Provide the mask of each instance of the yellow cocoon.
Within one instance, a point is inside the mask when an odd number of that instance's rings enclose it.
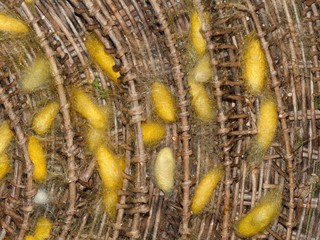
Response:
[[[9,157],[5,154],[1,154],[0,157],[0,181],[8,174],[11,168]]]
[[[274,101],[269,99],[264,99],[266,100],[263,100],[260,106],[260,113],[258,119],[258,133],[256,137],[257,142],[258,146],[264,150],[267,150],[272,142],[275,136],[277,127],[278,119],[278,115],[275,102]]]
[[[202,56],[193,69],[189,72],[188,77],[188,82],[208,82],[212,77],[212,72],[211,59],[209,54],[206,54]]]
[[[53,226],[53,223],[48,218],[44,217],[40,217],[37,221],[35,228],[35,232],[34,235],[35,239],[39,240],[43,240],[48,238],[50,237],[50,233]]]
[[[71,93],[71,103],[74,110],[80,114],[95,128],[101,129],[105,129],[106,127],[107,122],[107,118],[105,113],[91,98],[84,90],[78,88],[74,88]]]
[[[1,123],[0,128],[0,156],[3,153],[10,143],[14,135],[12,131],[9,126],[8,122],[6,121],[5,121]]]
[[[108,148],[102,145],[97,148],[95,156],[97,161],[98,169],[100,176],[105,187],[109,190],[119,190],[122,186],[123,179],[122,174],[122,169],[121,165],[116,157]]]
[[[154,175],[156,182],[157,186],[163,191],[166,192],[170,192],[172,189],[174,185],[174,179],[176,164],[171,148],[167,147],[161,149],[156,158],[154,166]]]
[[[50,128],[55,118],[59,111],[60,105],[58,102],[51,102],[40,110],[34,118],[32,124],[32,129],[39,135],[45,134]]]
[[[85,45],[88,51],[89,56],[90,56],[95,63],[105,72],[110,79],[116,83],[118,83],[118,78],[120,77],[120,73],[113,70],[113,66],[115,65],[115,61],[111,55],[105,52],[105,48],[103,43],[95,36],[95,35],[92,34],[88,35],[85,41]]]
[[[146,123],[142,123],[141,126],[142,130],[143,140],[145,144],[153,145],[158,143],[165,137],[166,133],[165,127],[161,124],[154,122],[148,122]]]
[[[29,30],[28,26],[24,22],[20,20],[10,16],[3,13],[0,13],[0,31],[12,33],[27,33]]]
[[[191,103],[195,111],[197,116],[200,120],[204,122],[208,122],[214,118],[215,116],[215,111],[214,107],[213,102],[210,98],[205,88],[202,84],[193,82],[189,82],[190,92],[192,98]]]
[[[248,92],[252,94],[258,94],[262,91],[265,84],[267,65],[265,54],[261,46],[259,38],[253,34],[249,34],[245,39],[244,45],[243,58],[243,76]]]
[[[26,235],[25,238],[25,240],[37,240],[34,236],[30,235]]]
[[[244,238],[252,237],[263,231],[279,216],[281,208],[282,199],[282,195],[279,189],[278,188],[271,190],[262,198],[260,200],[256,206],[250,210],[247,214],[237,221],[234,227],[237,235]]]
[[[116,205],[119,201],[118,190],[113,190],[109,191],[104,191],[103,196],[103,201],[106,212],[111,220],[115,218],[117,209],[116,210]]]
[[[193,47],[198,55],[202,55],[206,50],[206,47],[207,43],[202,34],[201,31],[203,24],[201,20],[199,15],[198,15],[197,11],[193,11],[191,14],[190,21],[190,26],[191,40]],[[209,21],[208,13],[204,13],[204,17],[205,17],[207,24]]]
[[[219,166],[219,167],[213,169],[208,172],[201,180],[198,186],[196,187],[191,205],[191,209],[193,214],[200,214],[208,203],[217,185],[224,175],[224,170],[223,166]]]
[[[106,133],[104,129],[97,129],[89,126],[86,133],[86,141],[88,149],[93,153],[99,146],[104,144],[106,141]]]
[[[156,112],[159,117],[166,122],[174,122],[176,119],[176,106],[175,101],[169,90],[167,86],[162,83],[158,82],[156,82],[152,84],[151,93],[152,101]]]
[[[47,173],[46,161],[45,154],[42,144],[39,140],[39,139],[34,136],[30,136],[28,140],[28,144],[27,145],[29,153],[30,159],[32,162],[34,166],[33,173],[33,179],[38,182],[42,182],[45,181]]]

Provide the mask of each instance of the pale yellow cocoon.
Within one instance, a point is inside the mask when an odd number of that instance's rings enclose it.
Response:
[[[201,83],[207,82],[211,80],[213,75],[212,72],[211,59],[209,54],[206,54],[202,56],[196,64],[194,68],[189,72],[188,77],[188,82],[203,82]]]
[[[201,32],[202,26],[203,26],[203,22],[201,21],[200,17],[197,12],[198,11],[194,11],[191,13],[190,20],[190,28],[191,40],[193,47],[198,55],[203,55],[206,50],[207,43]],[[208,13],[204,13],[204,16],[207,24],[209,21]]]
[[[120,73],[113,70],[113,66],[115,65],[115,62],[113,58],[110,54],[106,53],[104,45],[95,35],[91,34],[92,35],[88,35],[85,41],[85,45],[88,51],[89,55],[92,59],[107,75],[110,79],[116,83],[118,83],[118,78],[120,77]]]
[[[106,133],[104,129],[100,129],[94,128],[89,126],[86,133],[86,141],[88,149],[93,153],[94,153],[98,146],[103,145],[105,142],[106,144]]]
[[[111,190],[119,190],[122,186],[123,179],[122,174],[122,168],[118,161],[116,157],[107,147],[102,145],[97,148],[95,156],[96,158],[99,174],[106,189]]]
[[[168,147],[164,147],[166,148],[161,149],[156,158],[154,166],[154,175],[157,186],[163,191],[166,192],[170,192],[172,189],[174,185],[174,178],[176,166],[176,161],[173,155],[172,149]]]
[[[33,120],[32,125],[32,129],[39,135],[45,134],[50,128],[59,111],[60,105],[58,102],[51,102],[40,110],[36,115]]]
[[[160,82],[156,82],[152,84],[151,92],[151,96],[154,107],[157,114],[160,118],[166,122],[174,122],[176,119],[176,106],[175,101],[168,88],[166,85]]]
[[[203,211],[205,207],[209,202],[212,195],[217,185],[224,175],[224,170],[223,166],[219,166],[209,171],[201,180],[197,187],[196,187],[192,201],[191,208],[193,214],[199,214]]]
[[[261,198],[257,205],[253,208],[244,216],[235,223],[234,227],[235,231],[238,236],[245,238],[253,237],[262,232],[279,216],[281,208],[282,198],[282,194],[279,189],[273,189],[268,192],[263,198]]]
[[[212,100],[209,96],[208,93],[202,84],[193,82],[189,82],[190,92],[192,100],[191,99],[191,104],[193,107],[197,116],[200,120],[204,122],[208,122],[212,120],[215,116],[215,110],[214,105]]]
[[[267,99],[266,99],[261,102],[260,109],[260,113],[258,119],[258,133],[256,137],[257,142],[258,146],[264,150],[267,150],[272,142],[275,136],[277,127],[278,120],[278,116],[276,104],[273,100]]]
[[[267,63],[266,59],[265,54],[261,46],[259,38],[253,34],[249,34],[245,39],[244,48],[242,59],[243,67],[243,76],[246,86],[248,92],[252,94],[259,94],[263,89],[265,85],[266,74],[267,68]]]
[[[12,130],[11,130],[7,121],[5,121],[1,123],[0,128],[0,155],[3,154],[6,149],[9,145],[14,135]]]
[[[53,225],[52,221],[45,217],[40,217],[37,221],[35,228],[34,237],[38,240],[42,240],[46,239],[50,237],[50,233],[53,226]]]
[[[103,196],[103,201],[106,212],[111,220],[115,218],[117,209],[116,210],[116,205],[119,201],[118,191],[116,190],[112,190],[110,191],[104,191]]]
[[[8,174],[11,168],[10,161],[8,155],[5,154],[1,154],[0,157],[0,181]]]
[[[0,13],[0,31],[4,32],[13,33],[26,33],[30,30],[29,29],[26,23],[22,21],[11,16],[7,15],[3,13]]]
[[[154,122],[148,122],[146,123],[142,123],[141,126],[143,138],[144,143],[146,144],[153,145],[158,143],[165,137],[166,133],[165,127],[161,124]]]
[[[32,162],[34,166],[33,173],[33,179],[38,182],[42,182],[46,180],[47,173],[46,158],[44,150],[42,144],[39,140],[39,139],[34,136],[30,136],[28,140],[28,144],[27,145],[29,153],[30,159]]]
[[[78,88],[74,88],[71,93],[71,102],[73,109],[84,117],[92,126],[93,127],[99,129],[105,129],[107,125],[107,119],[106,114],[92,99],[84,90]]]
[[[22,90],[29,93],[37,90],[42,87],[46,86],[49,82],[51,73],[49,62],[48,63],[47,59],[41,58],[36,58],[28,69],[26,69],[26,72],[23,77],[21,83]]]

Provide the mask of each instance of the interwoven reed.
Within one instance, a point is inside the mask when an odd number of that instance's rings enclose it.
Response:
[[[320,153],[319,121],[320,71],[319,60],[320,0],[295,1],[291,0],[209,0],[205,1],[169,0],[36,0],[34,4],[27,4],[21,0],[1,0],[0,6],[2,11],[7,11],[25,20],[34,32],[26,38],[12,38],[4,33],[0,41],[0,118],[8,121],[15,133],[15,140],[9,150],[13,165],[10,174],[0,184],[0,238],[21,239],[32,230],[38,216],[46,216],[55,222],[51,235],[53,239],[238,239],[233,230],[233,223],[245,213],[275,184],[283,186],[283,205],[280,217],[258,239],[320,239],[319,219],[320,213],[318,178]],[[91,92],[99,103],[110,106],[113,110],[113,118],[108,134],[115,150],[126,157],[125,181],[121,191],[116,219],[112,222],[108,219],[101,202],[100,178],[96,171],[94,158],[86,153],[83,135],[85,122],[69,108],[70,90],[72,86],[81,86]],[[277,136],[259,168],[248,173],[246,159],[252,138],[257,132],[257,116],[259,109],[259,99],[246,93],[242,79],[240,55],[243,38],[252,31],[256,31],[265,52],[269,69],[268,84],[275,97],[280,122]],[[203,32],[208,44],[207,49],[211,56],[214,76],[211,82],[206,86],[216,101],[217,120],[209,125],[203,125],[195,118],[191,107],[186,75],[190,67],[186,47],[189,36],[189,14],[193,5],[198,12],[209,11],[212,19]],[[178,103],[178,121],[167,126],[167,138],[156,148],[148,148],[143,143],[141,133],[141,123],[152,116],[149,96],[150,84],[156,79],[162,79],[172,90]],[[51,99],[59,100],[61,104],[60,114],[52,130],[44,139],[48,163],[49,179],[45,184],[39,185],[32,181],[32,167],[26,146],[26,137],[31,133],[30,124],[35,111]],[[199,179],[212,165],[223,162],[226,175],[205,212],[197,216],[190,215],[190,201]],[[23,68],[29,65],[34,56],[41,54],[47,56],[51,66],[54,83],[51,88],[28,94],[22,93],[17,83],[21,77]],[[172,147],[178,163],[174,191],[165,196],[152,181],[151,164],[158,150],[166,145]],[[116,67],[121,72],[121,86],[117,87],[90,61],[83,40],[88,32],[96,33],[116,60]],[[47,191],[51,197],[48,204],[38,205],[33,202],[33,198],[39,188]]]

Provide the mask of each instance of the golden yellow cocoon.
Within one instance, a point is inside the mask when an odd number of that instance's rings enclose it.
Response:
[[[1,154],[0,157],[0,181],[8,174],[11,168],[9,157],[5,154]]]
[[[40,110],[34,118],[32,124],[32,129],[39,135],[45,134],[50,128],[55,118],[59,111],[60,105],[58,102],[51,102]]]
[[[142,123],[141,126],[143,138],[144,143],[146,144],[153,145],[158,143],[165,137],[166,133],[165,127],[161,124],[154,122],[148,122],[146,123]]]
[[[27,69],[22,79],[21,84],[22,90],[26,92],[33,92],[46,85],[49,83],[50,77],[51,72],[49,63],[48,63],[47,59],[41,58],[36,58],[33,62],[31,66]]]
[[[115,65],[115,61],[111,55],[105,52],[105,48],[103,43],[95,36],[95,35],[92,34],[88,35],[85,41],[85,45],[88,51],[89,56],[90,56],[95,63],[105,72],[110,79],[116,83],[118,83],[118,78],[120,77],[120,73],[113,70],[113,66]]]
[[[0,128],[0,155],[2,154],[9,145],[14,135],[12,131],[9,126],[8,122],[6,121],[5,121],[1,123]]]
[[[209,54],[204,54],[199,60],[196,64],[194,68],[189,72],[188,77],[188,82],[208,82],[212,77],[212,72],[211,59]]]
[[[193,214],[200,214],[208,203],[217,185],[224,175],[224,170],[223,166],[219,166],[209,171],[201,180],[198,186],[196,187],[192,201],[191,208]]]
[[[105,187],[109,190],[119,190],[122,186],[123,179],[121,166],[117,160],[116,156],[105,146],[102,145],[97,148],[95,156],[96,158],[98,170],[99,173],[103,183]]]
[[[85,91],[79,88],[74,88],[71,93],[71,102],[73,109],[84,117],[92,126],[92,127],[100,129],[105,129],[106,127],[107,122],[107,118],[105,113],[91,98]]]
[[[99,129],[89,126],[86,133],[86,141],[88,149],[93,153],[99,146],[104,144],[106,141],[106,133],[104,129]]]
[[[197,116],[200,120],[204,122],[208,122],[214,118],[215,116],[215,111],[213,102],[210,98],[205,88],[202,84],[193,82],[189,82],[190,92],[192,98],[191,103],[195,111]]]
[[[271,190],[262,198],[260,200],[256,206],[250,210],[247,214],[237,221],[234,227],[237,235],[244,238],[252,237],[263,231],[279,216],[281,208],[282,198],[282,194],[278,188]]]
[[[263,89],[265,82],[267,67],[267,63],[266,59],[265,54],[261,46],[259,38],[252,33],[245,38],[243,56],[243,76],[248,92],[252,94],[256,94],[260,93]]]
[[[257,142],[258,146],[264,150],[267,150],[272,142],[275,136],[277,127],[278,119],[278,115],[276,107],[276,103],[272,100],[268,99],[266,99],[261,102],[260,109],[260,113],[258,119],[258,133],[256,137]]]
[[[119,201],[118,190],[113,190],[109,191],[104,191],[103,196],[103,201],[106,212],[111,220],[115,218],[117,209],[116,210],[116,205]]]
[[[26,23],[22,21],[11,16],[7,15],[3,13],[0,13],[0,31],[12,33],[26,33],[30,30],[29,29]]]
[[[30,159],[32,162],[34,166],[33,173],[33,179],[38,182],[42,182],[45,181],[47,173],[46,160],[45,153],[42,144],[39,140],[39,139],[34,136],[30,136],[28,140],[28,144],[27,145],[29,153]]]
[[[165,84],[158,82],[156,82],[152,84],[151,93],[152,101],[156,112],[159,117],[166,122],[174,122],[176,119],[176,106],[175,101],[168,88]]]
[[[156,158],[154,166],[154,175],[157,186],[163,191],[166,192],[170,192],[172,189],[174,185],[174,179],[176,164],[176,162],[171,149],[172,148],[166,147],[162,149],[161,149]]]
[[[37,240],[34,236],[30,235],[26,235],[25,238],[25,240]]]
[[[35,228],[35,230],[34,237],[38,240],[42,240],[46,239],[50,237],[50,233],[53,226],[53,225],[52,221],[45,217],[40,217],[37,221]]]
[[[197,11],[193,11],[191,14],[190,21],[190,26],[191,40],[193,47],[198,55],[202,55],[206,50],[206,47],[207,43],[202,34],[201,31],[203,24],[201,20],[199,15],[198,15]],[[204,16],[207,24],[209,21],[208,12],[207,14],[205,11]]]

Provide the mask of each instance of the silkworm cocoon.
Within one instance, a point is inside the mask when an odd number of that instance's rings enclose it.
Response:
[[[256,137],[257,143],[262,149],[267,150],[272,142],[275,136],[277,127],[278,119],[278,115],[276,107],[276,103],[272,100],[268,99],[266,99],[261,102],[260,109],[260,113],[258,119],[258,133]]]
[[[37,240],[34,236],[30,235],[26,235],[25,238],[25,240]]]
[[[26,72],[22,79],[21,84],[22,90],[26,92],[33,92],[46,85],[49,83],[51,71],[50,66],[47,60],[43,58],[36,58],[32,64],[27,70],[26,68]]]
[[[105,129],[107,124],[107,118],[105,113],[91,98],[84,90],[78,88],[74,88],[71,93],[71,102],[73,109],[84,117],[92,126],[93,127],[99,129]]]
[[[192,69],[188,75],[188,82],[208,82],[212,77],[212,72],[211,59],[209,54],[206,54],[202,56],[193,69]]]
[[[39,139],[34,136],[30,136],[28,140],[28,144],[27,145],[29,153],[30,159],[32,162],[34,166],[33,173],[33,179],[38,182],[42,182],[45,181],[47,175],[47,171],[45,153],[42,144],[39,140]]]
[[[100,176],[105,187],[109,190],[119,190],[122,186],[123,179],[122,175],[122,171],[121,167],[114,154],[106,147],[102,145],[97,148],[95,156],[97,161],[98,169]]]
[[[268,192],[263,198],[261,198],[257,205],[253,208],[244,216],[235,223],[234,228],[237,235],[244,238],[252,237],[263,231],[279,216],[281,208],[282,199],[282,195],[279,189],[273,189]]]
[[[261,46],[259,38],[253,34],[249,34],[245,39],[244,44],[244,49],[242,58],[243,66],[243,76],[246,86],[248,92],[252,94],[258,94],[262,91],[265,84],[266,73],[267,69],[267,63],[266,59],[265,54]]]
[[[166,192],[170,192],[172,189],[174,185],[174,177],[176,165],[175,159],[172,152],[171,148],[167,147],[161,149],[156,158],[154,166],[154,175],[156,182],[157,186],[163,191]]]
[[[215,111],[213,102],[210,98],[207,91],[206,90],[202,84],[193,82],[189,82],[190,92],[192,98],[191,103],[195,111],[197,116],[200,120],[204,122],[208,122],[214,118],[215,116]]]
[[[27,33],[29,30],[27,24],[22,21],[11,16],[7,15],[3,13],[0,13],[0,31],[12,33]]]
[[[5,121],[1,123],[0,128],[0,155],[2,154],[9,145],[14,135],[12,131],[9,126],[8,122]]]
[[[45,217],[40,217],[37,221],[35,228],[34,235],[34,237],[38,240],[42,240],[46,239],[50,237],[50,233],[53,226],[53,225],[52,221]]]
[[[199,184],[195,190],[191,206],[192,213],[195,214],[200,214],[208,203],[217,185],[224,175],[224,170],[223,166],[219,166],[219,167],[213,169],[208,172],[201,180]]]
[[[47,204],[49,201],[49,196],[47,192],[41,189],[38,189],[37,193],[34,198],[34,202],[37,204]]]
[[[34,118],[32,124],[32,129],[39,135],[45,134],[50,128],[55,118],[59,111],[60,105],[58,102],[51,102],[40,110]]]
[[[1,154],[0,157],[0,181],[8,174],[11,168],[9,157],[5,154]]]
[[[118,83],[118,78],[120,77],[120,73],[113,70],[113,66],[115,65],[115,62],[113,58],[110,54],[106,53],[104,45],[95,35],[91,34],[92,35],[88,35],[85,41],[85,45],[88,51],[89,56],[90,56],[95,63],[105,72],[110,79],[116,83]]]
[[[116,210],[116,205],[119,201],[118,191],[116,190],[112,190],[110,191],[104,191],[103,196],[103,201],[106,212],[111,220],[115,218],[117,209]]]
[[[142,123],[141,126],[143,138],[144,143],[151,145],[157,144],[158,143],[165,137],[166,133],[165,127],[161,124],[154,122],[148,122],[146,123]]]
[[[106,141],[106,133],[104,129],[99,129],[91,127],[88,127],[86,135],[86,141],[88,149],[93,153],[97,148],[98,146],[103,145]]]
[[[169,90],[167,86],[162,83],[158,82],[156,82],[152,84],[151,93],[152,101],[156,112],[159,117],[166,122],[174,122],[176,119],[176,106],[175,101]]]
[[[197,12],[198,11],[194,11],[191,13],[190,22],[190,28],[191,40],[193,47],[198,55],[202,55],[206,50],[207,43],[201,32],[201,31],[203,24],[200,17]],[[208,23],[209,19],[208,14],[206,13],[204,13],[206,23]]]

